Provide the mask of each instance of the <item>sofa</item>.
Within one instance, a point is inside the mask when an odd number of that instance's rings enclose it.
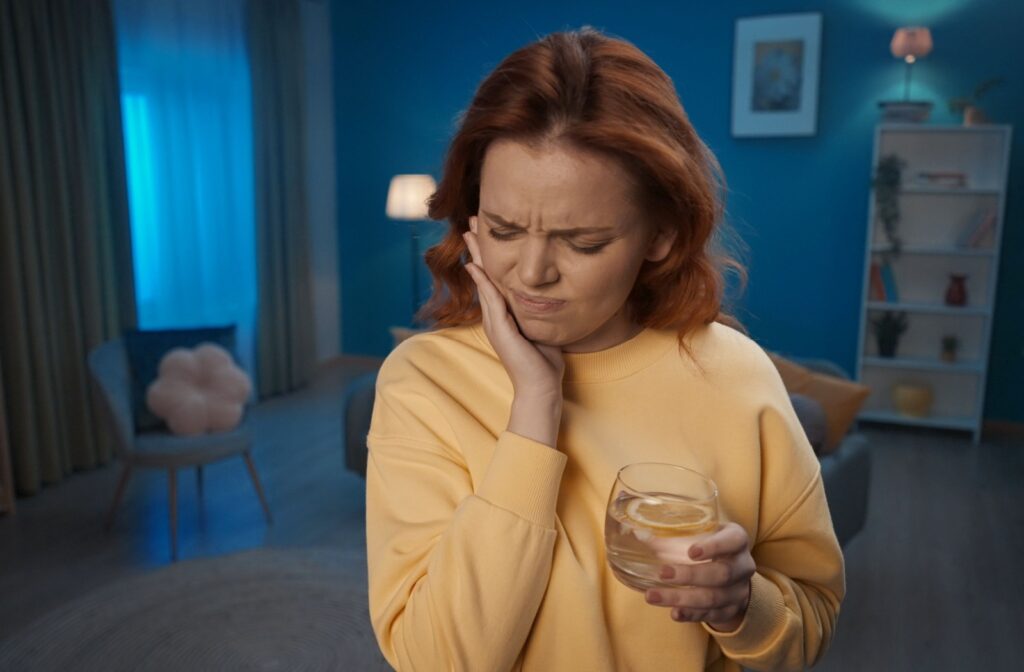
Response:
[[[863,528],[866,517],[870,478],[871,462],[867,438],[853,427],[842,439],[838,446],[828,454],[820,455],[823,481],[837,538],[843,547]],[[366,443],[374,402],[376,371],[356,378],[346,389],[343,402],[343,430],[345,467],[365,478],[368,451]],[[791,399],[798,417],[816,451],[820,448],[822,427],[824,422],[823,409],[814,400],[799,394],[791,394]],[[825,360],[795,359],[801,365],[817,373],[849,379],[848,375],[838,366]]]

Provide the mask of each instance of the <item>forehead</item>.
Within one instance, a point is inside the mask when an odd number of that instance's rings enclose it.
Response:
[[[525,226],[533,224],[612,225],[636,215],[633,182],[628,172],[616,160],[554,144],[538,148],[508,140],[493,142],[487,150],[481,172],[480,204],[482,208]]]

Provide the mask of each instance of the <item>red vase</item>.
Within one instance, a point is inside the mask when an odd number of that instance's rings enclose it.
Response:
[[[945,294],[945,303],[950,306],[965,306],[967,303],[966,275],[955,274],[951,274],[950,281]]]

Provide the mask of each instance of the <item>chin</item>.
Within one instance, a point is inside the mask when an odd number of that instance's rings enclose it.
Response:
[[[572,342],[572,338],[567,338],[562,329],[555,325],[538,320],[530,319],[522,320],[516,319],[521,332],[531,342],[543,345],[556,346],[562,346]]]

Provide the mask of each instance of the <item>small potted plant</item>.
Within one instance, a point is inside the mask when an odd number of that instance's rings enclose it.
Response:
[[[950,110],[953,114],[962,114],[964,126],[971,126],[988,122],[987,117],[978,105],[981,99],[987,92],[1003,83],[1003,77],[994,77],[985,80],[976,86],[972,94],[951,99],[947,102]]]
[[[951,363],[956,361],[957,357],[957,353],[960,342],[958,337],[954,335],[944,335],[941,340],[941,358],[943,361]]]
[[[890,251],[885,254],[887,262],[890,257],[898,257],[903,244],[898,232],[898,225],[901,217],[899,203],[902,170],[906,165],[906,161],[894,153],[880,157],[872,184],[874,188],[876,217],[881,221],[885,235],[890,245]]]
[[[886,311],[879,317],[870,321],[877,340],[879,356],[890,358],[895,356],[899,340],[908,327],[907,314],[901,311]]]

